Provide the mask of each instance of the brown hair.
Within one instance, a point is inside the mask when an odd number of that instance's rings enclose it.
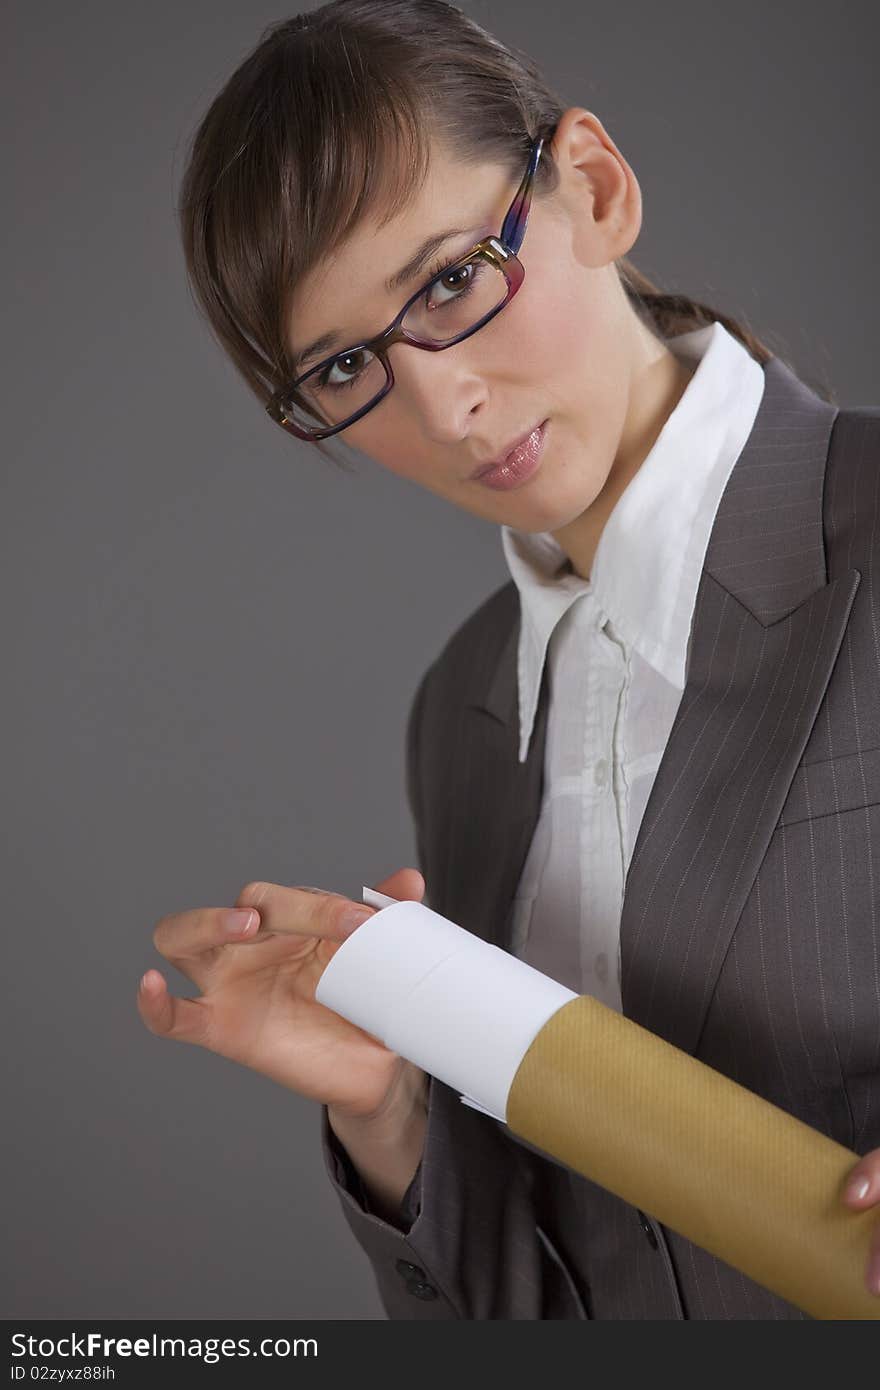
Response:
[[[319,261],[332,254],[361,216],[383,208],[382,226],[406,206],[427,175],[430,131],[464,163],[495,161],[519,180],[533,139],[543,135],[547,143],[534,180],[534,198],[554,191],[559,176],[547,146],[565,107],[528,56],[501,43],[457,7],[442,0],[333,0],[320,8],[270,25],[212,102],[193,136],[178,209],[187,270],[196,301],[224,350],[261,403],[293,375],[287,339],[293,290]],[[773,353],[736,320],[684,295],[664,293],[627,259],[614,263],[633,308],[657,336],[670,337],[718,320],[763,364]]]

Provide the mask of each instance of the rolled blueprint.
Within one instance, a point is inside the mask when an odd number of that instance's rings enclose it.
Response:
[[[841,1201],[844,1182],[859,1156],[590,996],[578,995],[502,949],[491,945],[420,903],[393,900],[366,888],[363,900],[379,909],[338,948],[319,980],[315,998],[458,1092],[464,1102],[505,1124],[519,1137],[640,1209],[817,1319],[879,1319],[880,1300],[863,1283],[877,1211],[854,1212]]]

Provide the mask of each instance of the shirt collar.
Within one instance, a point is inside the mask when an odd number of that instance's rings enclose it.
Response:
[[[533,726],[547,647],[555,627],[568,608],[583,594],[593,594],[598,626],[609,618],[618,636],[673,685],[684,690],[690,629],[700,577],[717,509],[727,481],[752,428],[764,390],[764,369],[719,321],[665,341],[678,358],[696,363],[695,371],[640,468],[615,504],[599,539],[589,581],[566,569],[567,555],[549,532],[528,533],[501,525],[502,545],[510,573],[520,592],[521,618],[518,659],[521,763],[525,760]]]

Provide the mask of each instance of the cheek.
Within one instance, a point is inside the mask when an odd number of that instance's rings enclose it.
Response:
[[[511,353],[509,359],[519,381],[542,387],[571,408],[576,407],[584,393],[601,381],[602,373],[595,370],[605,357],[602,344],[606,338],[602,301],[590,293],[590,286],[582,273],[573,276],[562,263],[542,268],[540,282],[527,283],[508,310],[512,317]]]
[[[385,413],[380,421],[375,421],[369,416],[348,430],[350,445],[396,476],[418,481],[424,471],[420,461],[420,451],[424,449],[424,438],[414,431],[411,419],[407,420],[402,411],[397,410],[395,402],[389,398],[383,405]]]
[[[533,282],[531,299],[526,302],[528,328],[523,330],[519,379],[539,385],[549,414],[557,416],[557,439],[588,443],[593,466],[601,470],[614,457],[626,407],[628,372],[625,324],[607,272],[595,272],[575,264],[550,258],[543,263],[540,284]]]

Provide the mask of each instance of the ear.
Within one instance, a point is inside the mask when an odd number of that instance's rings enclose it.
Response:
[[[641,191],[634,173],[597,117],[583,108],[573,107],[565,111],[550,144],[561,180],[557,197],[571,219],[576,253],[583,264],[598,268],[608,264],[627,254],[637,239],[642,221]]]

